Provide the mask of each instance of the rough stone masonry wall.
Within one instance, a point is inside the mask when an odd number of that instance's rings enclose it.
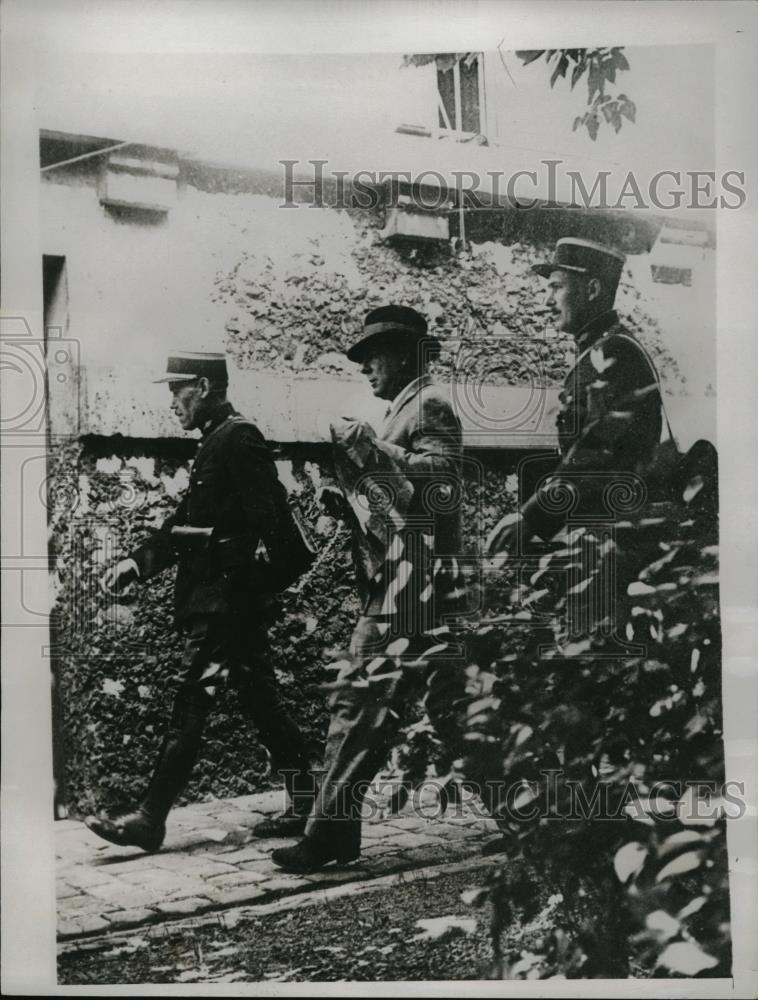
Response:
[[[207,292],[227,313],[227,348],[241,368],[259,367],[282,372],[318,371],[331,374],[349,370],[341,352],[359,328],[362,316],[370,307],[392,301],[413,305],[428,315],[432,328],[449,344],[437,367],[443,377],[450,374],[464,344],[466,373],[481,372],[490,382],[558,384],[570,360],[569,342],[545,335],[544,287],[529,268],[547,249],[524,243],[484,243],[460,255],[394,250],[378,242],[378,221],[364,215],[341,213],[336,229],[321,240],[317,230],[291,250],[274,241],[244,237],[236,197],[218,195],[218,212],[239,239],[235,265],[220,268]],[[171,510],[185,485],[192,446],[185,441],[159,442],[89,439],[56,450],[51,459],[51,539],[58,593],[53,618],[66,766],[65,801],[74,813],[132,804],[143,788],[164,727],[179,674],[181,644],[171,627],[171,573],[138,590],[131,601],[108,606],[96,586],[105,558],[128,549]],[[324,449],[280,448],[280,472],[288,487],[299,491],[312,516],[324,557],[299,593],[287,595],[271,633],[274,662],[289,704],[308,735],[314,759],[318,761],[326,723],[324,683],[331,652],[346,645],[357,611],[346,540],[335,522],[320,516],[311,502],[315,488],[331,474]],[[186,793],[186,800],[246,793],[275,782],[253,733],[243,725],[231,695],[224,694],[208,727],[202,757]],[[511,458],[494,456],[467,485],[467,543],[472,551],[483,533],[516,504]],[[625,283],[619,305],[670,378],[677,373],[637,292]],[[274,218],[280,227],[286,218],[280,211]]]
[[[379,220],[364,213],[343,213],[342,231],[320,238],[311,234],[306,244],[283,258],[270,252],[269,246],[252,240],[233,268],[218,275],[212,297],[228,306],[227,347],[241,368],[262,366],[275,371],[355,372],[342,351],[356,338],[366,311],[391,302],[414,306],[427,316],[432,331],[442,340],[445,349],[435,371],[444,378],[464,371],[467,377],[479,375],[491,383],[509,385],[537,382],[546,386],[560,383],[573,355],[573,338],[552,331],[544,281],[531,271],[532,264],[549,258],[551,242],[471,243],[467,250],[454,253],[446,244],[435,250],[390,248],[379,239]],[[670,381],[678,379],[677,364],[663,346],[657,324],[627,270],[620,285],[616,306],[630,328],[653,354],[662,377]]]

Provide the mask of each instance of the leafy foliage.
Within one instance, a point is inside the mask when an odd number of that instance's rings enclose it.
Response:
[[[431,63],[435,63],[438,69],[444,72],[452,68],[454,65],[462,60],[468,69],[480,53],[474,52],[466,52],[464,53],[424,54],[407,54],[403,56],[402,67],[413,66],[420,67]]]
[[[141,450],[136,457],[112,452],[72,443],[51,456],[51,479],[57,492],[51,499],[51,551],[55,569],[56,600],[52,616],[57,684],[62,711],[61,732],[66,768],[66,787],[58,791],[72,815],[131,807],[143,794],[181,676],[182,640],[172,627],[173,573],[169,571],[115,604],[107,600],[97,585],[106,559],[130,551],[175,508],[177,495],[186,482],[187,462],[180,454]],[[322,685],[333,650],[346,648],[359,611],[347,534],[334,519],[321,515],[315,502],[315,486],[331,481],[331,463],[305,460],[300,454],[291,459],[302,505],[317,533],[319,563],[298,587],[282,595],[281,608],[270,630],[272,657],[285,698],[307,738],[313,762],[320,763],[327,713]],[[264,751],[240,714],[234,691],[219,692],[219,701],[206,726],[202,753],[182,801],[246,794],[279,784]],[[489,526],[514,499],[501,475],[485,469],[479,481],[467,484],[467,543],[471,546],[480,518]]]
[[[582,526],[563,531],[537,562],[509,564],[510,605],[496,597],[492,614],[469,630],[466,638],[467,720],[463,752],[441,783],[447,789],[442,806],[457,798],[450,785],[478,787],[503,832],[508,861],[469,901],[491,904],[494,976],[512,978],[628,976],[630,958],[658,975],[729,975],[729,912],[724,807],[715,792],[724,785],[716,517],[698,502],[699,490],[687,487],[684,501],[652,505],[616,526],[613,535]],[[500,938],[516,914],[526,921],[536,913],[535,876],[559,895],[545,939],[527,955],[509,953]],[[408,726],[402,752],[406,781],[420,776],[430,758],[440,774],[446,749],[419,723]],[[618,582],[615,609],[601,600],[613,564]]]
[[[169,571],[115,603],[101,593],[98,583],[106,559],[130,551],[175,508],[177,491],[185,485],[187,464],[177,456],[141,455],[136,461],[149,471],[146,476],[121,456],[102,458],[83,445],[55,455],[53,473],[58,484],[71,481],[73,492],[50,526],[58,587],[52,618],[66,766],[65,804],[73,815],[104,809],[131,808],[142,796],[170,713],[173,697],[182,677],[182,640],[172,626],[173,573]],[[319,761],[327,711],[320,690],[324,647],[343,645],[358,612],[346,535],[331,518],[315,519],[321,560],[298,590],[285,593],[270,631],[273,662],[287,703],[305,732],[313,761]],[[279,784],[279,774],[272,772],[267,756],[242,716],[232,687],[222,692],[205,729],[202,756],[182,799],[193,802],[216,796],[241,795]],[[310,516],[316,490],[307,466],[300,459],[293,464],[303,506]]]
[[[636,104],[623,93],[613,96],[606,92],[606,85],[615,84],[617,73],[630,70],[630,65],[621,47],[588,49],[520,50],[515,53],[525,66],[544,57],[547,64],[552,67],[550,82],[551,89],[559,78],[566,78],[570,70],[570,84],[571,90],[586,74],[588,89],[587,103],[590,109],[574,119],[573,132],[584,125],[591,139],[595,141],[603,121],[613,127],[617,134],[621,128],[625,117],[630,122],[636,121]]]

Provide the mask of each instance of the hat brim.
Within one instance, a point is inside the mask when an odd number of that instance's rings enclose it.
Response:
[[[383,341],[392,341],[393,336],[397,338],[397,345],[407,347],[410,342],[406,330],[399,329],[395,331],[385,331],[369,334],[350,347],[345,353],[349,361],[360,362],[373,344]],[[442,348],[442,344],[437,338],[428,334],[419,335],[415,340],[415,344],[423,343],[428,351],[428,356],[432,358],[440,355]]]
[[[161,378],[153,380],[153,384],[176,382],[181,382],[196,381],[200,376],[188,373],[175,373],[171,374],[168,374]]]
[[[549,277],[555,270],[562,270],[576,273],[585,274],[589,273],[588,268],[560,263],[548,263],[532,265],[532,271],[545,278]]]

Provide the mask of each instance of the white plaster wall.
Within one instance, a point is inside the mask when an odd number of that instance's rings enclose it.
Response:
[[[314,246],[326,258],[324,270],[343,275],[351,289],[362,283],[352,252],[362,239],[346,213],[326,208],[280,209],[276,199],[261,195],[211,194],[185,187],[165,221],[156,226],[121,220],[100,206],[94,186],[45,182],[41,187],[42,251],[66,256],[69,303],[68,336],[78,341],[80,362],[85,372],[82,415],[89,432],[138,436],[182,435],[169,413],[166,386],[150,382],[164,373],[166,354],[173,348],[222,350],[225,324],[236,305],[215,296],[215,279],[238,265],[245,251],[272,260],[275,293],[284,299],[299,292],[287,279],[309,273]],[[660,321],[664,341],[678,362],[687,392],[669,400],[668,409],[684,446],[691,435],[715,438],[715,332],[714,252],[701,250],[692,287],[657,285],[650,280],[650,255],[628,257],[635,288],[624,295],[643,294],[646,308]],[[311,378],[274,379],[265,372],[231,372],[231,396],[274,440],[327,440],[330,416],[355,415],[378,422],[379,408],[361,381],[319,384]],[[324,400],[322,416],[314,400]],[[619,306],[623,316],[625,303],[623,294]]]

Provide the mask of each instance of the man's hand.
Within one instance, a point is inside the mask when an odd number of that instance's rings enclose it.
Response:
[[[376,433],[367,422],[343,416],[340,423],[331,425],[333,441],[344,449],[349,458],[357,465],[362,468],[373,453],[374,443],[376,439]]]
[[[325,514],[336,519],[345,520],[348,510],[347,502],[341,490],[333,486],[324,486],[319,489],[316,495],[316,499]]]
[[[127,558],[119,561],[114,565],[108,568],[101,578],[100,583],[101,591],[114,597],[119,594],[140,577],[137,565],[133,559]]]
[[[506,515],[489,534],[485,542],[485,552],[489,557],[494,557],[497,564],[502,565],[506,562],[508,556],[515,552],[523,552],[527,536],[526,522],[524,516],[519,511]]]

